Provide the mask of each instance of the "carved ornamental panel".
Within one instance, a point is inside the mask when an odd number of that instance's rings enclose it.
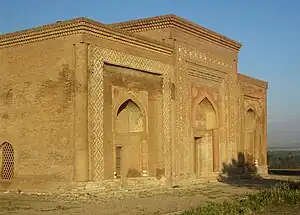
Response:
[[[132,55],[108,49],[103,49],[97,46],[89,46],[89,57],[88,104],[89,108],[88,112],[89,134],[89,138],[91,161],[90,169],[92,170],[91,177],[94,180],[104,180],[104,165],[103,130],[103,112],[104,114],[103,107],[104,97],[103,93],[104,87],[103,67],[105,63],[127,67],[144,71],[163,75],[163,116],[164,148],[164,156],[165,174],[170,176],[171,172],[171,94],[171,87],[170,76],[172,72],[172,67],[167,64],[145,58]]]
[[[190,145],[194,140],[190,134],[192,134],[191,118],[190,114],[192,110],[192,98],[195,91],[191,88],[195,85],[201,86],[210,89],[212,89],[216,92],[211,96],[214,98],[219,98],[217,102],[219,105],[221,111],[219,128],[220,136],[220,144],[222,147],[227,144],[229,134],[226,133],[227,129],[229,116],[228,109],[228,102],[234,100],[232,99],[228,99],[228,90],[229,74],[233,72],[233,64],[219,58],[211,53],[202,51],[195,50],[179,45],[176,48],[176,81],[176,104],[178,115],[176,118],[176,130],[179,131],[176,135],[176,148],[179,149],[175,153],[179,161],[176,161],[176,173],[191,173],[192,151]],[[235,130],[231,128],[231,133],[235,132]],[[230,98],[234,96],[232,93]]]

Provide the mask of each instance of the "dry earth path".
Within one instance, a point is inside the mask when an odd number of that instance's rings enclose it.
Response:
[[[177,211],[182,211],[210,202],[220,202],[227,199],[258,191],[254,188],[248,188],[244,186],[239,187],[215,182],[217,183],[206,184],[185,188],[173,188],[161,190],[134,192],[128,192],[100,195],[59,195],[34,195],[11,193],[0,195],[0,214],[15,214],[30,215],[34,214],[53,215],[65,214],[100,215],[108,214],[113,215],[121,214],[124,215],[146,215],[151,214],[162,215]]]

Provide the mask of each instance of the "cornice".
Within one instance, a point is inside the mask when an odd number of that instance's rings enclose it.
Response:
[[[102,23],[85,18],[78,18],[70,20],[64,21],[38,27],[21,31],[0,35],[0,49],[2,48],[40,41],[60,37],[71,35],[81,34],[85,33],[110,40],[112,40],[127,44],[138,47],[141,47],[153,51],[162,53],[167,55],[171,55],[173,53],[173,49],[170,45],[164,44],[154,40],[141,36],[134,35],[130,33],[124,31],[120,29],[112,28]]]
[[[218,83],[222,83],[226,77],[227,73],[225,72],[200,65],[191,62],[187,62],[187,68],[188,74],[190,77],[194,77],[199,79],[203,79],[211,81]]]
[[[238,73],[238,80],[241,84],[246,85],[253,85],[264,89],[268,89],[268,83],[265,81],[261,81],[263,80],[256,79],[252,77],[244,75],[245,74]]]
[[[241,48],[242,44],[227,37],[199,25],[190,21],[172,14],[169,15],[159,16],[123,22],[110,24],[109,26],[116,27],[132,33],[137,32],[146,31],[165,28],[169,27],[178,29],[179,30],[184,31],[195,36],[206,40],[226,47],[234,51],[238,52]]]

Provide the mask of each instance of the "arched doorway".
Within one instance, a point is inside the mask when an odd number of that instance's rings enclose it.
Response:
[[[1,155],[0,153],[1,165],[1,176],[0,174],[1,180],[9,180],[13,179],[14,175],[14,151],[12,145],[6,142],[1,145],[0,144]]]
[[[137,177],[141,176],[142,164],[141,145],[143,134],[145,130],[145,117],[139,107],[133,100],[129,99],[122,103],[117,111],[117,115],[115,123],[116,134],[115,139],[115,143],[116,149],[115,153],[116,157],[116,173],[117,177]]]
[[[245,157],[247,162],[249,163],[253,163],[255,158],[255,145],[256,127],[256,115],[253,109],[248,109],[246,113],[245,120],[245,150]]]
[[[194,152],[194,171],[196,175],[202,174],[209,173],[217,171],[218,166],[218,162],[216,158],[218,158],[218,145],[217,138],[218,136],[216,131],[217,127],[217,115],[215,110],[211,102],[205,97],[200,103],[196,105],[195,109],[195,118],[194,139],[195,143]]]

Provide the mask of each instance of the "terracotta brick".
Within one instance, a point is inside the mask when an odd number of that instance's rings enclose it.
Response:
[[[156,17],[108,25],[87,19],[76,19],[0,36],[0,69],[1,73],[0,88],[0,144],[9,143],[13,148],[13,179],[0,182],[1,189],[15,189],[58,192],[102,192],[126,189],[147,189],[175,184],[187,185],[216,179],[224,164],[229,164],[233,158],[238,160],[242,153],[248,163],[258,159],[261,173],[266,173],[267,127],[267,83],[238,73],[237,66],[240,43],[174,15]],[[2,170],[12,163],[6,159],[4,149],[2,144]],[[117,155],[117,147],[121,147],[120,155]],[[114,180],[114,171],[118,174],[118,178]],[[251,120],[254,126],[248,126]]]

